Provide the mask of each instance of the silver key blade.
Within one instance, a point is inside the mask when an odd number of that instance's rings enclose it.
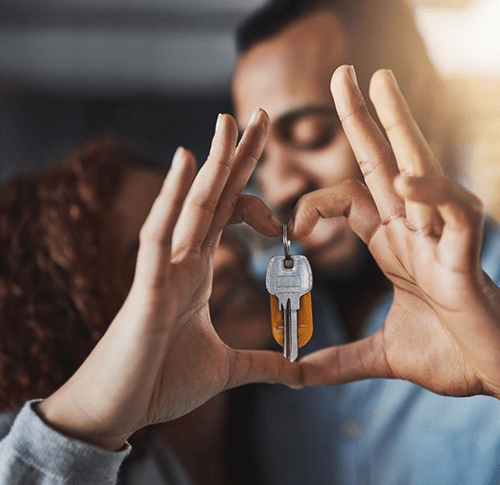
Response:
[[[298,356],[298,341],[297,318],[297,311],[291,309],[291,303],[289,298],[287,301],[286,307],[283,312],[284,314],[284,330],[283,334],[284,338],[283,345],[283,354],[290,362],[294,362]]]
[[[298,356],[298,315],[297,313],[300,308],[300,298],[312,289],[312,271],[306,257],[301,255],[295,255],[290,257],[293,263],[290,268],[285,263],[285,258],[282,256],[276,256],[272,257],[268,265],[266,276],[266,285],[268,292],[277,297],[279,302],[279,307],[282,313],[283,319],[283,355],[291,362],[295,361]]]

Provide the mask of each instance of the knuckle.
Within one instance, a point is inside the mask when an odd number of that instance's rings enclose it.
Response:
[[[219,159],[217,163],[227,172],[229,173],[232,171],[233,163],[233,157],[230,157],[222,155]]]
[[[254,153],[250,152],[252,153],[248,153],[247,157],[251,160],[253,165],[255,165],[259,162],[260,156],[259,154]]]
[[[384,165],[384,160],[370,157],[362,158],[358,159],[358,164],[362,173],[364,178],[368,178],[371,174]]]
[[[349,179],[344,181],[339,185],[351,192],[360,193],[365,194],[368,190],[368,189],[364,182],[358,179]]]
[[[261,151],[259,146],[256,146],[252,143],[245,139],[243,139],[240,144],[237,148],[236,153],[236,157],[234,158],[242,159],[250,161],[252,166],[255,166],[259,161],[261,157]]]
[[[152,244],[163,245],[167,243],[166,239],[162,235],[158,229],[149,224],[144,224],[140,231],[139,236],[139,241],[140,245],[148,245]]]
[[[194,198],[193,203],[195,210],[199,210],[203,212],[207,212],[211,214],[214,213],[217,206],[217,202],[219,202],[215,199],[208,199],[204,197]]]
[[[384,129],[388,135],[392,132],[397,130],[403,128],[406,122],[406,121],[402,116],[394,114],[394,116],[390,121],[386,121],[383,126],[384,126]]]
[[[368,110],[365,102],[362,97],[355,101],[351,102],[348,109],[344,112],[339,114],[339,118],[342,124],[348,123],[351,119],[356,119],[356,118],[369,116]]]
[[[238,195],[231,193],[223,193],[221,196],[218,204],[223,213],[232,214],[234,213],[238,205]]]
[[[316,203],[318,196],[318,191],[312,192],[302,195],[298,200],[295,205],[295,209],[294,210],[295,214],[301,213],[307,211],[312,208],[313,208],[317,205]]]

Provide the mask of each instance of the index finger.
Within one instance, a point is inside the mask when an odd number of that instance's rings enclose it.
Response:
[[[400,214],[404,213],[404,204],[396,193],[393,186],[393,180],[399,173],[391,147],[370,115],[362,94],[357,85],[354,68],[350,66],[340,66],[332,76],[331,89],[342,126],[358,162],[366,184],[372,195],[383,221]]]
[[[204,244],[211,248],[218,238],[234,211],[237,205],[239,196],[247,183],[263,151],[269,127],[269,118],[267,114],[264,110],[257,108],[253,114],[236,149],[234,157],[235,159],[231,173],[221,194],[216,209],[212,223]]]

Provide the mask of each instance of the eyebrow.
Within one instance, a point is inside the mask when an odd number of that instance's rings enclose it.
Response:
[[[340,121],[335,107],[331,106],[323,105],[312,106],[305,106],[288,112],[280,116],[276,121],[276,125],[285,125],[293,122],[303,117],[311,115],[324,115],[329,116],[336,119]]]
[[[325,115],[331,117],[340,123],[340,120],[336,109],[334,106],[324,105],[310,105],[308,106],[304,106],[287,112],[277,118],[275,122],[277,126],[283,126],[293,122],[303,117],[310,115]],[[239,130],[239,137],[240,139],[244,132],[244,130]]]

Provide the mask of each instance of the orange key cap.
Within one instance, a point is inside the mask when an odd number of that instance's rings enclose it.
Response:
[[[307,344],[311,338],[313,333],[313,324],[312,309],[311,292],[309,292],[300,298],[300,308],[298,312],[298,326],[297,330],[298,336],[298,348],[300,348]],[[272,335],[276,342],[281,346],[283,346],[284,340],[284,334],[283,313],[279,307],[279,301],[277,297],[271,294],[270,297],[271,317]]]

